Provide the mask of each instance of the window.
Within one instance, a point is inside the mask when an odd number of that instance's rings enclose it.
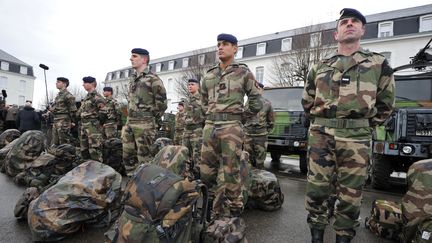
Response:
[[[200,55],[198,57],[198,61],[199,65],[204,65],[205,63],[205,54]]]
[[[387,21],[389,22],[383,22],[379,23],[378,30],[378,37],[388,37],[393,36],[393,22],[391,21]]]
[[[157,63],[156,66],[156,72],[161,72],[162,64],[161,63]]]
[[[3,70],[9,71],[9,63],[7,62],[2,61],[1,64],[1,68],[0,66],[1,70]]]
[[[18,98],[18,105],[24,105],[25,103],[25,96],[21,95],[19,95]]]
[[[117,97],[119,94],[119,86],[115,86],[115,93]]]
[[[320,46],[321,42],[321,34],[320,32],[318,33],[314,33],[310,35],[310,47],[312,47],[312,48]]]
[[[175,61],[169,61],[168,66],[168,70],[174,70],[174,67]]]
[[[189,62],[189,58],[183,58],[182,63],[182,68],[187,68],[189,65],[188,66]]]
[[[168,78],[167,83],[167,88],[166,86],[167,92],[167,93],[171,93],[172,88],[173,84],[173,79],[172,78]]]
[[[428,15],[422,16],[420,18],[419,32],[432,31],[432,14]]]
[[[391,52],[381,52],[380,55],[381,53],[384,57],[385,55],[385,57],[390,65],[391,65]]]
[[[27,75],[27,70],[29,69],[25,66],[20,66],[20,73],[26,75]]]
[[[19,90],[21,91],[25,91],[26,89],[26,81],[24,80],[20,80]]]
[[[112,73],[108,73],[107,75],[107,79],[108,81],[112,80]]]
[[[256,79],[259,83],[263,83],[264,79],[264,67],[260,66],[261,67],[256,67],[256,76],[255,74]]]
[[[129,70],[125,70],[124,72],[124,76],[125,78],[129,77],[130,73],[130,71]]]
[[[292,48],[292,38],[284,38],[286,39],[282,39],[281,47],[281,51],[290,51]]]
[[[119,79],[120,77],[121,72],[120,71],[116,71],[115,76],[116,79]]]
[[[239,59],[243,58],[243,49],[245,48],[241,47],[238,47],[237,54],[236,52],[235,59]]]
[[[0,89],[5,89],[6,91],[8,84],[8,78],[4,76],[0,76]]]
[[[264,55],[266,52],[266,43],[261,43],[257,44],[256,54],[257,56],[262,55]]]

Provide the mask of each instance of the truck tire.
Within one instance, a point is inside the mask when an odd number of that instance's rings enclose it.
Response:
[[[275,152],[271,152],[271,156],[272,162],[280,162],[281,154]]]
[[[307,174],[308,169],[307,164],[307,154],[305,151],[304,153],[300,153],[299,156],[299,162],[300,172],[303,174]]]
[[[390,188],[390,184],[389,181],[392,170],[391,160],[386,156],[385,155],[373,154],[372,165],[372,170],[371,183],[373,188],[378,189],[385,190]]]

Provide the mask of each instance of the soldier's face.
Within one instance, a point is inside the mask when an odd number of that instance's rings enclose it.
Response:
[[[236,53],[238,48],[237,45],[235,45],[229,42],[225,41],[218,41],[217,45],[218,51],[218,58],[222,61],[226,61],[234,58],[235,53]]]
[[[92,83],[85,83],[84,81],[83,86],[86,91],[91,91],[94,87]]]
[[[365,27],[362,22],[358,19],[353,17],[349,18],[345,18],[338,21],[337,25],[337,29],[334,35],[335,40],[340,43],[351,43],[359,41],[364,34],[365,32]]]
[[[142,67],[146,65],[147,65],[147,61],[148,57],[146,56],[141,55],[133,53],[132,54],[130,59],[131,63],[131,64],[134,69]]]
[[[178,105],[178,107],[177,107],[179,112],[182,112],[184,110],[184,106],[182,105]]]
[[[188,91],[192,94],[196,93],[198,90],[198,85],[197,83],[189,82],[188,85]]]
[[[103,96],[106,97],[111,97],[112,95],[113,94],[109,91],[103,91]]]
[[[64,82],[57,80],[56,83],[56,88],[58,89],[62,89],[66,87],[66,84]]]

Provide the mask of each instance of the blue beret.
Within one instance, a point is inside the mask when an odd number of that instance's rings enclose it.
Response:
[[[362,22],[364,26],[366,23],[366,19],[358,10],[350,8],[345,8],[340,11],[340,16],[339,20],[350,17],[352,17],[356,18]]]
[[[93,77],[89,76],[85,77],[83,79],[84,84],[85,83],[92,83],[96,81],[97,80]]]
[[[131,54],[132,53],[143,55],[149,55],[149,52],[145,49],[139,48],[135,48],[131,50]]]
[[[238,42],[236,37],[230,34],[228,34],[222,33],[217,36],[217,41],[225,41],[229,42],[233,44],[237,44],[237,42]]]
[[[188,84],[189,82],[194,83],[198,83],[199,85],[199,81],[198,80],[194,78],[190,78],[189,80],[188,78]]]
[[[105,87],[104,86],[103,91],[108,91],[112,93],[113,93],[113,91],[112,87]]]
[[[264,88],[264,84],[258,82],[258,86],[261,88]]]

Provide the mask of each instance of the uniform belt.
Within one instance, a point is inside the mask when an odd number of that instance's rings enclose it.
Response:
[[[332,128],[355,128],[370,127],[369,120],[367,119],[352,119],[332,118],[327,118],[315,117],[314,120],[313,124],[320,125]]]
[[[152,112],[144,111],[129,111],[128,116],[132,118],[141,118],[152,117],[154,116]]]
[[[242,121],[242,116],[241,114],[223,113],[214,113],[207,115],[207,119],[211,121]]]
[[[81,118],[81,122],[84,123],[96,121],[99,121],[98,118]]]
[[[203,128],[203,125],[201,124],[188,124],[190,125],[186,125],[185,128],[187,130],[194,130],[199,128]]]
[[[245,127],[245,131],[250,134],[258,134],[262,133],[267,132],[267,129],[265,128],[256,128],[256,129],[253,127]]]

